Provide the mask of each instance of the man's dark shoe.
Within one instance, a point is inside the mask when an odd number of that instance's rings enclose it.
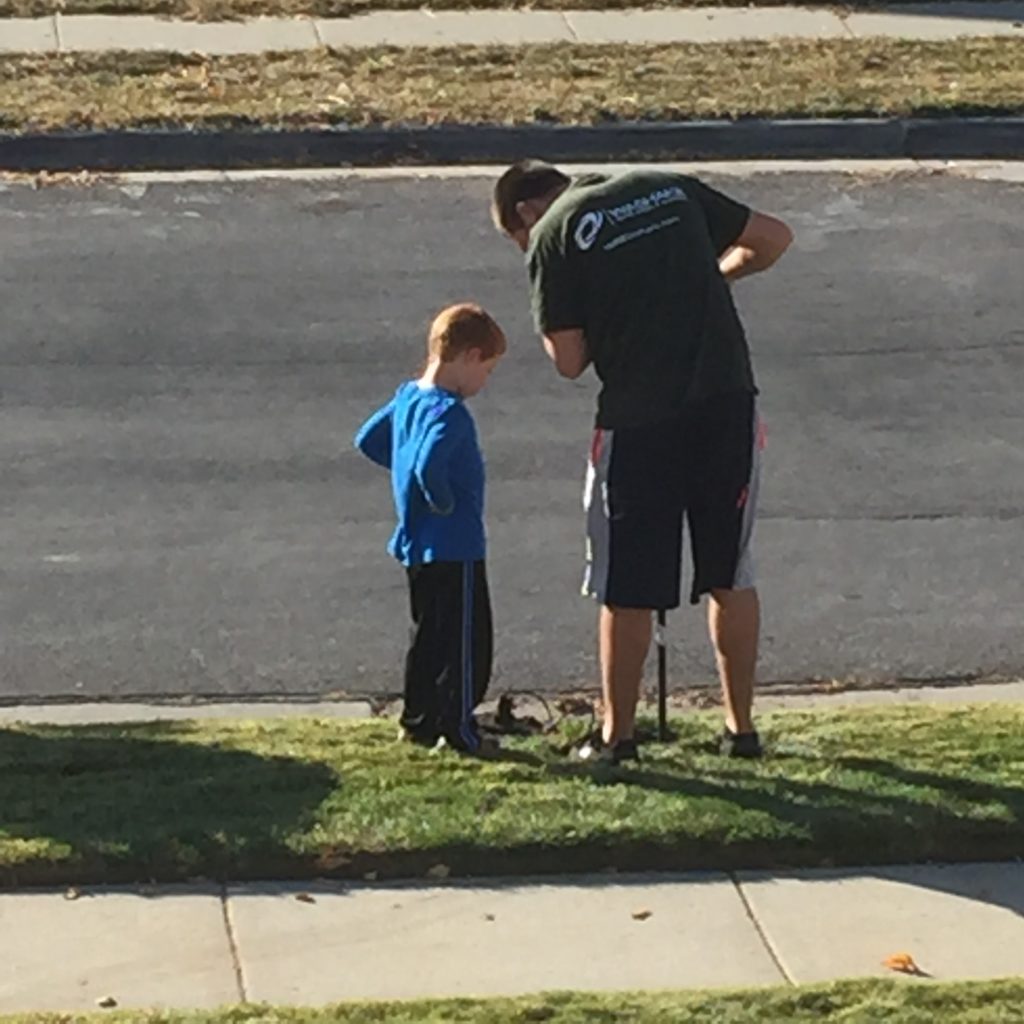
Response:
[[[763,757],[763,751],[758,733],[754,731],[742,733],[734,733],[725,727],[722,736],[720,746],[720,751],[724,756],[740,758],[755,759]]]
[[[635,739],[624,739],[611,744],[604,743],[600,730],[596,730],[579,748],[576,753],[579,759],[588,763],[606,765],[617,766],[625,762],[639,762],[640,758],[638,746]]]

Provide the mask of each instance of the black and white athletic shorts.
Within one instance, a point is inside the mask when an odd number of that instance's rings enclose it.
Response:
[[[632,428],[595,431],[584,494],[587,523],[587,564],[583,592],[608,606],[668,610],[679,606],[680,598],[684,515],[688,526],[693,564],[691,603],[713,590],[749,589],[755,582],[751,545],[758,490],[763,436],[757,415],[755,395],[740,393],[707,400],[674,419]]]

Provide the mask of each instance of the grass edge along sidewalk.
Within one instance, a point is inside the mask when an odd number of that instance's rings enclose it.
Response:
[[[0,1016],[0,1024],[86,1024],[101,1020],[115,1024],[366,1024],[527,1024],[542,1021],[551,1024],[609,1024],[625,1020],[640,1024],[876,1024],[1007,1024],[1024,1021],[1024,978],[997,981],[925,984],[908,980],[861,980],[793,987],[678,992],[597,994],[565,992],[515,998],[467,999],[342,1004],[318,1009],[251,1004],[208,1011],[120,1011],[91,1014],[35,1013]]]
[[[621,123],[760,118],[949,117],[1024,113],[1024,39],[963,39],[939,42],[882,39],[611,46],[556,44],[463,47],[450,49],[381,47],[224,57],[140,52],[46,55],[6,55],[0,62],[0,131],[38,133],[62,131],[186,128],[199,131],[478,124],[616,125]]]
[[[16,727],[0,729],[0,885],[66,884],[207,878],[428,877],[647,870],[734,869],[1010,859],[1024,851],[1024,705],[906,706],[766,714],[760,720],[771,755],[759,764],[723,759],[714,750],[720,715],[702,712],[676,720],[677,743],[647,746],[642,765],[609,773],[567,757],[567,749],[586,723],[571,720],[554,735],[511,741],[498,761],[476,761],[399,744],[391,721],[280,720],[245,722],[169,722],[130,726]]]

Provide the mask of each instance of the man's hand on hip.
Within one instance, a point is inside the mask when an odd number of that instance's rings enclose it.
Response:
[[[781,257],[793,240],[793,232],[782,220],[753,210],[744,229],[732,247],[724,254],[719,262],[719,267],[723,275],[729,283],[768,269]]]

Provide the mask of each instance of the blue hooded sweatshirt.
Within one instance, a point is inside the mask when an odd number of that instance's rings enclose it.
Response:
[[[390,470],[397,525],[387,550],[405,566],[440,561],[473,561],[485,558],[484,503],[484,465],[473,418],[458,394],[436,387],[424,388],[414,381],[401,384],[392,400],[368,419],[356,434],[355,446],[376,464]]]

